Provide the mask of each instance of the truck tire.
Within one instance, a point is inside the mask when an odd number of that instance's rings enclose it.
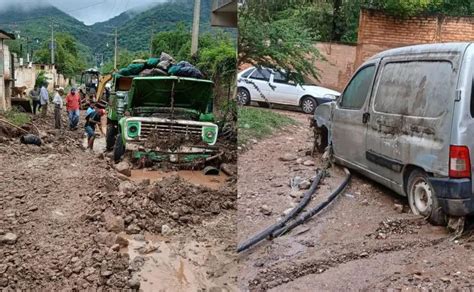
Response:
[[[115,148],[114,147],[116,140],[117,132],[117,128],[116,126],[112,124],[108,124],[107,126],[106,135],[106,151],[110,152],[111,151]]]
[[[114,160],[116,163],[119,162],[122,158],[125,152],[125,147],[122,140],[122,136],[120,132],[117,136],[115,143],[114,150]]]
[[[407,194],[410,208],[414,214],[423,216],[428,221],[434,225],[445,226],[447,222],[447,217],[439,203],[436,195],[427,175],[423,170],[415,169],[409,175],[407,187]]]

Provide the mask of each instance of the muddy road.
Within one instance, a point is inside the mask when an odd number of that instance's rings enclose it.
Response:
[[[52,115],[45,120],[38,117],[34,122],[45,144],[41,147],[19,144],[18,132],[3,128],[0,140],[0,253],[0,290],[86,290],[114,291],[126,289],[148,291],[237,291],[236,257],[234,252],[236,227],[236,196],[235,177],[216,177],[209,185],[195,173],[186,173],[195,180],[187,180],[177,173],[164,174],[142,171],[130,178],[120,174],[114,168],[114,164],[102,153],[84,151],[82,124],[76,132],[53,130]]]
[[[266,240],[250,249],[239,254],[239,289],[246,291],[326,291],[422,288],[439,289],[473,288],[474,284],[474,237],[467,235],[453,241],[445,228],[432,226],[410,212],[405,198],[355,173],[349,185],[343,192],[324,212],[285,235],[271,241]],[[295,206],[304,190],[290,187],[290,180],[298,176],[302,187],[306,187],[318,168],[324,165],[317,154],[315,158],[308,155],[312,145],[312,138],[307,114],[280,111],[298,121],[298,125],[288,127],[272,137],[258,142],[249,150],[239,155],[238,204],[238,241],[242,241],[278,220],[286,210]],[[344,173],[338,166],[330,169],[330,176],[323,180],[309,207],[314,206],[323,200],[343,181]]]

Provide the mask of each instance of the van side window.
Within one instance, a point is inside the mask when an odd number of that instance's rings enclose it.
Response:
[[[443,114],[449,101],[454,101],[456,73],[452,68],[452,64],[447,61],[412,61],[408,62],[402,62],[386,63],[381,73],[380,81],[377,86],[374,102],[374,107],[375,111],[379,112],[404,115],[408,116],[437,117]]]
[[[349,84],[345,90],[342,97],[341,104],[340,104],[342,108],[357,109],[361,109],[368,95],[375,71],[375,65],[370,65],[358,71]]]

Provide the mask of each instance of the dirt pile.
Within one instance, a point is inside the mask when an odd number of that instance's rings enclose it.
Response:
[[[191,184],[176,176],[172,176],[154,184],[145,181],[137,185],[128,181],[124,181],[120,184],[118,192],[112,193],[97,192],[90,195],[92,203],[91,208],[86,215],[88,220],[101,222],[105,225],[109,224],[103,214],[108,212],[116,216],[116,220],[123,221],[123,229],[130,234],[134,234],[146,231],[154,233],[161,233],[163,224],[174,229],[200,224],[205,219],[217,215],[226,210],[235,209],[236,191],[235,187],[229,186],[216,191]]]
[[[379,227],[372,233],[367,235],[368,237],[376,239],[385,239],[390,236],[394,235],[417,234],[419,229],[424,225],[429,224],[422,218],[409,218],[411,219],[403,218],[396,218],[392,219],[388,218],[383,220],[383,221],[379,223]]]

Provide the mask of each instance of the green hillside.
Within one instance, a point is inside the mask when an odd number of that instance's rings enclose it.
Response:
[[[88,26],[69,15],[52,6],[26,11],[16,9],[0,12],[0,29],[21,34],[20,41],[24,48],[38,49],[44,41],[50,38],[51,31],[50,24],[54,22],[55,32],[64,32],[72,34],[80,43],[79,48],[82,55],[87,56],[86,60],[92,65],[95,56],[103,57],[105,62],[113,56],[114,35],[113,37],[114,27],[117,27],[119,38],[119,48],[131,51],[148,51],[152,29],[156,33],[162,31],[174,29],[177,23],[182,22],[190,29],[192,22],[194,1],[182,0],[171,0],[170,2],[159,4],[142,12],[130,11],[124,13],[107,21]],[[211,0],[203,0],[201,6],[201,32],[210,30]],[[28,36],[28,45],[26,39]]]

